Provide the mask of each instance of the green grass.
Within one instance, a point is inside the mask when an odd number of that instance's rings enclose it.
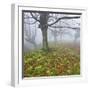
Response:
[[[54,48],[55,47],[51,48],[52,49],[48,52],[46,52],[41,49],[36,51],[30,52],[24,54],[24,77],[32,77],[47,76],[57,76],[61,75],[59,76],[64,75],[79,75],[80,73],[80,55],[78,50],[75,49],[77,48],[63,47],[65,46],[61,46]]]

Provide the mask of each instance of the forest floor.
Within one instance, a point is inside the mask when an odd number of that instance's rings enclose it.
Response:
[[[80,49],[78,45],[74,46],[69,44],[67,45],[61,44],[63,45],[57,45],[56,47],[52,46],[51,47],[51,51],[47,52],[43,51],[42,49],[26,53],[24,53],[24,77],[32,77],[47,76],[56,76],[71,75],[79,75],[80,73]]]

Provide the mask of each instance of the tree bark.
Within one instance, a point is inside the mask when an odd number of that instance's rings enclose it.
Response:
[[[48,42],[47,35],[47,31],[48,27],[47,26],[48,18],[48,14],[46,13],[41,13],[40,16],[40,27],[42,32],[42,36],[43,40],[42,38],[43,45],[43,49],[46,51],[48,51],[49,47],[48,49]]]
[[[43,29],[41,30],[42,32],[43,41],[42,39],[43,42],[43,49],[47,51],[48,51],[48,44],[47,33],[47,29]]]

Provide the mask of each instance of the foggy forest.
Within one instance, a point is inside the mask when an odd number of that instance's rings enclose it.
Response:
[[[24,77],[33,77],[50,76],[54,76],[73,75],[80,75],[80,33],[81,17],[81,13],[57,12],[39,11],[23,11],[22,15],[23,17],[23,33],[24,31],[23,39],[24,43],[23,47],[24,51],[24,73]]]

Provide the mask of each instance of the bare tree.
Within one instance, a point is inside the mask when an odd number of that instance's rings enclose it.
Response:
[[[34,19],[33,22],[28,21],[31,19],[33,19],[27,15],[28,16],[24,17],[24,29],[25,27],[24,31],[25,35],[25,40],[30,43],[33,44],[34,48],[38,47],[37,46],[35,39],[36,37],[36,29],[35,29],[32,31],[30,26],[33,25],[36,27],[36,23],[35,25],[36,21]],[[27,27],[28,25],[28,29]],[[25,20],[26,19],[28,20]]]
[[[49,12],[29,12],[30,13],[30,17],[33,18],[35,21],[34,23],[37,22],[39,23],[39,27],[41,29],[41,32],[42,32],[42,37],[43,37],[42,43],[43,42],[43,49],[48,51],[49,50],[49,47],[48,47],[48,39],[47,39],[47,35],[49,34],[47,33],[48,27],[53,27],[54,28],[55,27],[56,28],[56,26],[54,26],[55,24],[58,23],[59,21],[61,21],[61,20],[68,20],[68,19],[79,19],[80,18],[80,16],[62,16],[62,17],[57,17],[57,14],[56,17],[52,15],[53,13],[51,14]],[[63,26],[57,26],[58,28],[63,28]],[[75,27],[70,27],[68,26],[68,28],[72,28],[72,29],[75,29]],[[55,31],[54,34],[56,36],[57,35]],[[50,20],[52,21],[50,22]],[[35,14],[36,13],[36,14]],[[54,18],[53,17],[54,17]],[[53,20],[54,19],[54,20]],[[65,28],[65,27],[64,27]],[[55,34],[56,34],[56,35]]]
[[[54,37],[54,41],[57,41],[57,37],[60,36],[60,42],[62,42],[62,39],[63,35],[68,35],[70,37],[74,37],[74,42],[76,42],[77,38],[80,37],[80,25],[81,24],[77,23],[79,26],[75,27],[76,26],[73,27],[68,24],[69,23],[64,22],[62,23],[65,23],[65,25],[61,25],[60,23],[61,22],[63,21],[60,21],[59,24],[59,25],[50,26],[49,29]],[[72,30],[72,31],[76,33],[73,35],[72,34],[70,31]],[[75,21],[74,24],[76,24],[76,23]],[[67,30],[64,30],[65,29]]]

